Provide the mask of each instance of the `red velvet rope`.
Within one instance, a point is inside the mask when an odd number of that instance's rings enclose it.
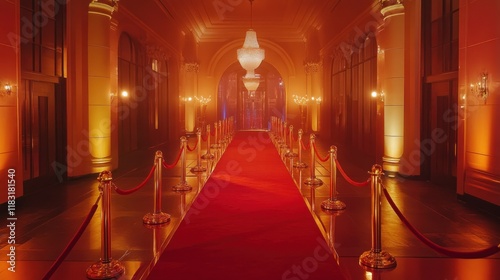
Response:
[[[213,136],[215,136],[215,129],[212,131],[211,131],[210,135]]]
[[[368,178],[366,181],[362,182],[358,182],[354,181],[350,178],[347,175],[341,166],[337,159],[335,159],[337,168],[346,181],[347,181],[352,185],[356,186],[357,187],[361,187],[365,186],[369,184],[371,180],[371,178]]]
[[[202,137],[202,141],[206,142],[208,139],[208,135],[203,136],[202,134],[201,139]]]
[[[325,162],[329,160],[330,158],[330,154],[326,154],[328,155],[324,158],[322,158],[317,149],[315,144],[314,142],[314,147],[315,153],[319,160],[323,162]]]
[[[153,165],[153,166],[145,180],[137,186],[135,188],[127,190],[122,190],[117,187],[113,184],[114,187],[116,192],[121,195],[128,195],[133,193],[137,191],[146,185],[146,184],[151,178],[153,174],[155,169],[156,169],[156,165]]]
[[[494,245],[490,247],[481,250],[468,252],[464,252],[451,250],[438,245],[418,232],[416,228],[412,226],[397,207],[396,205],[385,188],[383,190],[388,202],[401,220],[419,240],[436,251],[447,256],[457,258],[484,258],[494,254],[500,252],[500,245]]]
[[[194,146],[194,147],[191,148],[188,143],[187,147],[188,151],[194,151],[196,149],[198,142],[197,140]]]
[[[67,256],[73,248],[89,224],[95,213],[96,212],[101,195],[100,194],[95,203],[91,208],[87,216],[76,233],[70,241],[66,247],[53,264],[49,270],[42,279],[46,280],[50,279],[53,274],[58,268],[62,262]]]
[[[176,166],[180,159],[183,149],[184,148],[180,148],[177,157],[173,164],[170,165],[165,163],[165,161],[163,161],[163,165],[166,169],[170,169]]]
[[[310,144],[306,147],[303,142],[301,138],[300,142],[303,150],[308,150],[310,147],[309,148]]]

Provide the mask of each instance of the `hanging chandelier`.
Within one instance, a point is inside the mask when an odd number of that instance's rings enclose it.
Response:
[[[259,86],[260,82],[260,77],[258,74],[248,75],[248,73],[242,78],[245,88],[249,91],[256,91]]]
[[[260,65],[262,61],[265,57],[265,50],[260,48],[258,43],[257,38],[256,32],[252,28],[252,2],[255,0],[249,0],[251,8],[250,23],[250,29],[246,31],[245,41],[244,42],[243,47],[237,50],[237,57],[240,64],[247,72],[246,77],[254,77],[255,75],[254,70]]]

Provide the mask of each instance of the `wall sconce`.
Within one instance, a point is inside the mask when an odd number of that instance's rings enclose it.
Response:
[[[311,97],[311,100],[317,104],[320,104],[322,102],[322,98],[320,97]]]
[[[371,94],[372,98],[376,99],[374,98],[378,98],[380,102],[384,102],[384,97],[385,95],[383,91],[379,93],[376,91],[372,91],[373,92]]]
[[[194,99],[191,97],[180,97],[181,101],[186,102],[190,102]]]
[[[488,89],[487,84],[488,74],[486,73],[481,73],[479,81],[475,84],[471,83],[470,86],[470,90],[472,94],[476,96],[481,98],[486,101],[486,99],[488,96]]]
[[[306,105],[308,102],[309,100],[306,94],[306,96],[301,96],[293,95],[293,99],[296,104],[301,105]]]
[[[197,96],[195,97],[198,102],[202,105],[206,105],[211,102],[211,96],[207,97],[201,96]]]
[[[0,91],[0,95],[3,96],[9,96],[11,95],[13,90],[13,86],[8,83],[7,83],[3,85]]]

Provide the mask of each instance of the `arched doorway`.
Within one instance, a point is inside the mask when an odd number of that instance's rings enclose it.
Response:
[[[245,87],[242,81],[245,71],[237,62],[226,69],[219,82],[218,91],[218,110],[219,118],[223,118],[234,116],[237,130],[257,130],[268,129],[271,116],[275,116],[283,119],[286,111],[286,95],[285,88],[282,77],[276,69],[271,64],[263,62],[256,72],[261,78],[259,86],[257,90],[253,92],[249,92]]]

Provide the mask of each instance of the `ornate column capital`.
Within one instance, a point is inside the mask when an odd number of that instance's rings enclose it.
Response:
[[[381,6],[381,13],[384,17],[388,17],[401,14],[404,14],[404,5],[403,0],[379,0],[379,2]]]
[[[196,73],[199,72],[199,63],[195,62],[188,62],[184,63],[185,72],[192,72]]]
[[[118,9],[118,0],[93,0],[89,5],[89,13],[97,14],[106,16],[111,17],[112,13],[116,10]]]
[[[322,63],[320,62],[304,62],[304,68],[307,74],[312,73],[314,73],[319,72],[322,67]]]

